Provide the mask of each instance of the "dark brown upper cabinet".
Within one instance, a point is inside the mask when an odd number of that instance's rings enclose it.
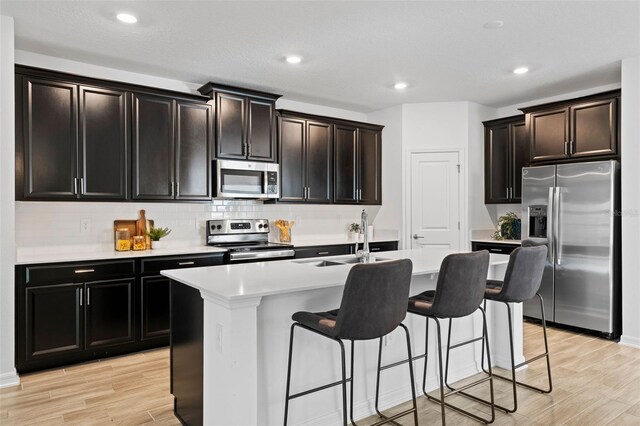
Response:
[[[272,162],[276,162],[276,123],[275,102],[281,96],[268,93],[213,83],[207,83],[199,89],[200,93],[215,100],[216,109],[215,114],[215,158]]]
[[[331,123],[306,118],[292,114],[282,114],[279,119],[280,163],[281,177],[281,189],[280,202],[306,202],[319,204],[332,202],[333,135]]]
[[[586,97],[522,109],[526,114],[526,126],[531,146],[530,159],[532,163],[550,163],[596,159],[617,158],[619,154],[619,107],[620,91],[616,90]]]
[[[163,96],[140,94],[133,94],[133,117],[132,121],[133,135],[132,141],[133,149],[132,159],[133,183],[133,199],[150,199],[154,200],[171,199],[175,198],[174,151],[174,113],[175,107],[174,100]]]
[[[485,176],[485,204],[512,203],[521,203],[521,173],[522,167],[528,166],[529,154],[529,146],[525,126],[524,115],[511,117],[484,122],[485,132],[484,140]]]
[[[16,74],[16,84],[22,86],[16,92],[17,107],[16,112],[17,129],[16,136],[16,194],[18,199],[51,200],[102,199],[123,200],[127,199],[129,130],[128,113],[129,95],[126,91],[107,88],[79,85],[56,79]]]
[[[381,204],[381,135],[382,127],[368,127],[337,124],[334,126],[335,154],[334,165],[335,169],[334,188],[334,202],[344,204],[368,204],[377,205]]]
[[[183,200],[207,200],[211,198],[211,173],[212,107],[203,101],[183,100],[165,96],[145,94],[133,94],[133,118],[132,122],[133,132],[133,199],[166,200],[176,199]]]
[[[213,113],[212,106],[203,102],[198,102],[180,100],[176,102],[176,126],[175,130],[176,138],[175,146],[176,158],[176,199],[183,200],[207,200],[211,198],[211,149],[213,141]]]

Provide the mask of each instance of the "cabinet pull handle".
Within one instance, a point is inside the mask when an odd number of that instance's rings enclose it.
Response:
[[[81,179],[80,177],[80,194],[84,195],[86,191],[85,186],[85,180],[83,176]]]
[[[329,254],[329,251],[325,251],[321,252],[317,252],[318,255],[325,255]]]
[[[249,143],[247,145],[247,155],[250,157],[252,154],[252,145],[253,144]]]
[[[81,287],[79,290],[79,306],[82,307],[83,305],[83,290]]]
[[[181,266],[193,265],[196,263],[193,261],[186,261],[184,262],[178,262],[178,265]]]
[[[73,180],[73,195],[77,195],[78,193],[78,180],[79,179],[75,178]]]
[[[502,249],[490,248],[490,251],[493,252],[502,253],[503,251]]]
[[[89,306],[90,306],[90,287],[87,287],[87,291],[86,298],[87,296],[86,305]]]
[[[380,251],[380,248],[378,247],[374,247],[376,248],[370,248],[370,250],[371,252]]]
[[[176,187],[175,192],[177,198],[179,195],[179,182],[175,182],[175,189]]]
[[[568,154],[568,147],[569,141],[565,141],[564,148],[564,155],[567,156]]]
[[[569,155],[573,155],[575,152],[575,141],[571,140],[569,142]]]
[[[95,272],[95,270],[93,269],[78,269],[74,271],[76,274],[80,274],[87,273]]]

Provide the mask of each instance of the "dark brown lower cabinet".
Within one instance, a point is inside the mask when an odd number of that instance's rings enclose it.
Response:
[[[15,337],[18,342],[23,341],[26,345],[26,359],[30,360],[39,357],[73,353],[83,350],[83,326],[84,322],[82,316],[83,311],[82,304],[83,284],[62,284],[56,285],[35,287],[26,289],[26,309],[25,313],[26,329]]]
[[[477,251],[486,250],[491,253],[498,254],[503,254],[507,255],[517,248],[521,246],[520,244],[508,243],[490,243],[472,241],[472,251]]]
[[[141,341],[160,338],[168,338],[170,334],[170,280],[163,276],[141,277],[141,325],[140,329],[141,337]]]
[[[134,279],[120,280],[91,282],[85,285],[85,322],[86,348],[93,348],[134,342],[134,319],[133,315]]]
[[[355,242],[350,244],[343,244],[318,246],[296,247],[295,250],[295,259],[342,255],[355,254],[356,249]],[[373,242],[369,244],[370,252],[374,253],[375,252],[392,251],[398,249],[398,241],[386,241],[384,242]],[[358,249],[362,249],[362,243],[358,243]]]
[[[160,275],[160,270],[224,264],[223,252],[191,255],[148,257],[139,259],[24,265],[16,265],[15,300],[16,312],[15,334],[16,338],[15,363],[18,372],[22,373],[65,365],[168,345],[170,338],[170,317],[171,301],[169,279]]]

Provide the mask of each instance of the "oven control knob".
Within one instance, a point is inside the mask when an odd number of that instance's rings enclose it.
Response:
[[[263,228],[263,224],[259,224],[258,227],[259,229]]]
[[[221,230],[222,226],[221,228],[221,225],[217,225],[216,228],[217,230]]]

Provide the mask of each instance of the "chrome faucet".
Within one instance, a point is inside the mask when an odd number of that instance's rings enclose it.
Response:
[[[356,256],[360,259],[361,263],[369,263],[370,259],[370,254],[368,236],[368,215],[365,209],[363,209],[361,215],[360,234],[363,234],[363,246],[362,250],[357,250]],[[357,242],[356,245],[357,248]]]

